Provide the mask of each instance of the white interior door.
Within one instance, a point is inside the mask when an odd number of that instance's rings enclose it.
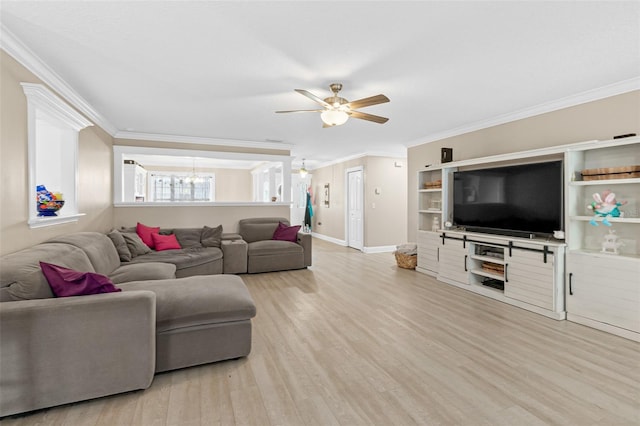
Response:
[[[305,211],[306,213],[307,191],[309,190],[311,183],[311,174],[307,174],[303,179],[298,173],[294,173],[291,175],[292,189],[292,199],[290,219],[291,225],[304,225]]]
[[[363,203],[364,199],[363,176],[363,171],[361,168],[356,170],[347,170],[347,242],[348,246],[359,250],[363,250],[363,231],[364,227],[363,220]]]

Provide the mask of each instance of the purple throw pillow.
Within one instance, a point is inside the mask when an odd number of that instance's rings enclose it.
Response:
[[[291,226],[287,226],[285,223],[279,222],[278,226],[274,232],[272,239],[275,240],[280,240],[293,242],[297,242],[297,236],[298,232],[301,227],[300,225]]]
[[[81,272],[44,262],[40,262],[41,269],[53,292],[56,297],[64,297],[106,293],[123,291],[119,288],[117,288],[109,278],[100,274],[89,272]]]

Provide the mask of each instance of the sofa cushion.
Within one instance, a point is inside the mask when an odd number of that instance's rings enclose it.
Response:
[[[201,244],[205,247],[215,247],[220,248],[221,246],[222,237],[223,229],[222,225],[216,226],[218,227],[213,228],[206,226],[202,229],[201,234]]]
[[[97,232],[78,232],[70,234],[58,236],[47,241],[47,242],[64,243],[78,247],[86,253],[93,267],[95,272],[105,275],[108,275],[120,266],[120,259],[118,253],[110,239],[105,234]],[[57,262],[50,262],[58,264]]]
[[[278,240],[296,242],[297,240],[297,235],[301,227],[300,225],[288,226],[280,221],[274,233],[272,239],[274,240]]]
[[[301,245],[289,241],[275,240],[266,240],[264,241],[257,241],[248,244],[248,256],[273,255],[299,253],[303,253],[303,249]]]
[[[92,272],[81,272],[59,266],[54,264],[43,262],[39,262],[41,269],[51,288],[53,293],[57,297],[66,297],[87,295],[116,292],[120,291],[107,276]]]
[[[288,226],[290,222],[284,218],[268,218],[257,218],[243,219],[239,221],[239,233],[246,242],[251,243],[256,241],[271,240],[278,225],[281,222]]]
[[[147,290],[156,293],[156,332],[159,333],[189,327],[246,320],[255,316],[256,310],[254,303],[248,290],[240,277],[233,275],[216,275],[212,276],[197,276],[168,280],[129,282],[119,286],[125,291]]]
[[[80,271],[96,272],[85,252],[73,245],[54,243],[46,243],[37,245],[27,249],[0,257],[0,301],[40,299],[54,297],[50,287],[40,268],[39,262],[43,261],[59,265]]]
[[[160,232],[160,227],[150,227],[145,225],[138,222],[136,226],[136,232],[141,239],[146,245],[152,249],[154,249],[155,245],[151,235],[155,233],[156,234]]]
[[[109,276],[115,284],[132,281],[153,280],[171,279],[175,278],[176,266],[170,263],[150,262],[143,263],[128,263],[123,265],[118,268],[111,274]]]
[[[222,259],[222,250],[215,248],[192,247],[186,249],[166,251],[155,251],[132,259],[132,263],[149,262],[162,262],[174,264],[178,270],[200,265]]]
[[[129,262],[132,257],[131,253],[123,236],[118,230],[111,230],[107,235],[113,243],[120,258],[120,262]]]
[[[130,251],[132,259],[138,256],[147,254],[153,252],[140,238],[136,233],[130,232],[122,232],[122,235]]]
[[[173,233],[182,248],[197,247],[201,247],[201,236],[203,229],[201,228],[177,228],[173,229]]]
[[[174,234],[166,235],[155,234],[151,234],[152,239],[154,243],[155,248],[157,251],[174,250],[178,250],[182,248]]]

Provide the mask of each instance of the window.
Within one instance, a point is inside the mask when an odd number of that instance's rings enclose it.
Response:
[[[201,174],[191,175],[166,172],[151,172],[149,181],[150,201],[161,202],[173,202],[178,201],[191,202],[195,201],[204,202],[211,202],[215,201],[215,176],[210,174],[205,175]]]
[[[123,206],[162,202],[173,203],[200,201],[228,205],[247,205],[277,202],[291,203],[291,156],[284,155],[247,153],[114,145],[114,206]],[[192,183],[187,180],[195,174],[204,180]],[[141,189],[137,189],[136,182],[141,182]],[[140,175],[137,181],[133,169]]]
[[[76,221],[82,214],[78,212],[77,193],[78,153],[78,134],[80,130],[93,124],[41,84],[21,83],[28,103],[28,150],[29,172],[29,227],[34,228]],[[43,212],[38,209],[36,202],[36,186],[44,186],[50,193],[61,193],[64,201],[64,207],[52,216],[42,216]]]
[[[282,192],[283,178],[282,165],[279,163],[265,163],[252,171],[254,190],[254,201],[258,202],[283,201],[283,196]]]

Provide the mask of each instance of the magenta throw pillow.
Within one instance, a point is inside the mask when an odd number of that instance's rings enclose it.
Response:
[[[109,278],[101,274],[90,272],[81,272],[45,262],[40,262],[41,269],[53,292],[56,297],[64,297],[116,292],[123,291],[119,288],[117,288]]]
[[[182,249],[174,234],[166,235],[162,235],[155,233],[150,235],[153,240],[156,251],[161,251],[175,249]]]
[[[146,245],[152,249],[155,249],[154,242],[151,235],[158,234],[160,229],[159,227],[150,227],[140,223],[137,223],[136,232],[140,238]]]
[[[291,226],[287,226],[285,223],[279,222],[278,226],[274,232],[272,239],[275,240],[279,240],[295,242],[297,241],[297,236],[298,232],[301,227],[300,225]]]

